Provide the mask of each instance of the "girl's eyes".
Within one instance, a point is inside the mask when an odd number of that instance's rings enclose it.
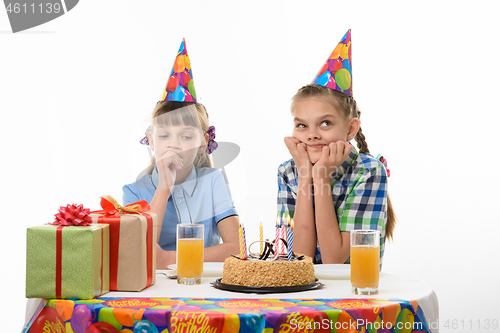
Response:
[[[320,127],[326,127],[331,125],[333,124],[329,121],[327,120],[320,122]],[[297,123],[296,128],[303,129],[307,127],[305,124],[298,124]]]
[[[184,135],[180,137],[183,139],[186,140],[191,140],[192,138],[192,136]],[[159,135],[157,136],[161,139],[165,139],[169,138],[169,135],[163,134],[164,135]]]

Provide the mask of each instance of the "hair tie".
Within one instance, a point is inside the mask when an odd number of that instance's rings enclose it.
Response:
[[[145,135],[140,141],[139,140],[140,144],[145,145],[149,145],[148,134],[148,133],[150,130],[150,126],[148,126],[147,131],[146,129]]]
[[[215,140],[216,135],[215,134],[215,128],[214,126],[210,126],[208,131],[207,134],[209,135],[209,139],[206,150],[207,153],[210,154],[215,150],[217,149],[218,145],[216,141]],[[148,127],[145,133],[145,135],[139,142],[143,145],[149,145],[148,134],[150,127]]]
[[[210,154],[216,149],[217,149],[218,145],[216,141],[215,140],[216,135],[215,134],[215,128],[214,126],[210,126],[207,133],[209,136],[209,138],[206,150],[207,153]]]
[[[379,154],[376,158],[378,160],[385,166],[387,173],[387,177],[390,177],[390,171],[387,167],[387,161],[383,156]]]

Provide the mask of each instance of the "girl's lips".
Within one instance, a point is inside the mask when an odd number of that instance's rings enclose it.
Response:
[[[322,144],[317,144],[315,145],[309,145],[309,147],[316,149],[321,149],[326,145]]]

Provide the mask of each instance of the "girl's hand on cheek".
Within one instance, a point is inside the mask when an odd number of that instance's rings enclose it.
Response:
[[[329,181],[332,175],[341,165],[345,161],[349,155],[351,151],[351,147],[349,143],[350,142],[339,141],[335,142],[331,142],[328,146],[324,146],[322,150],[322,154],[320,158],[313,168],[313,179],[320,179]]]
[[[156,163],[159,176],[159,189],[166,189],[168,185],[169,190],[174,186],[176,178],[176,171],[181,169],[183,166],[182,161],[179,155],[172,151],[167,151],[163,156],[158,159]]]
[[[285,137],[284,140],[287,147],[296,165],[298,172],[299,178],[303,177],[308,178],[312,178],[312,164],[309,157],[306,144],[301,142],[297,139],[293,137]]]

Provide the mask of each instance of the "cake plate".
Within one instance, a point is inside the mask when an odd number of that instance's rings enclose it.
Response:
[[[211,283],[214,287],[218,289],[236,292],[265,294],[272,293],[286,293],[304,291],[310,290],[321,289],[324,285],[316,278],[315,282],[313,283],[302,285],[293,286],[273,287],[264,287],[244,286],[225,284],[221,282],[222,278],[220,278]]]

